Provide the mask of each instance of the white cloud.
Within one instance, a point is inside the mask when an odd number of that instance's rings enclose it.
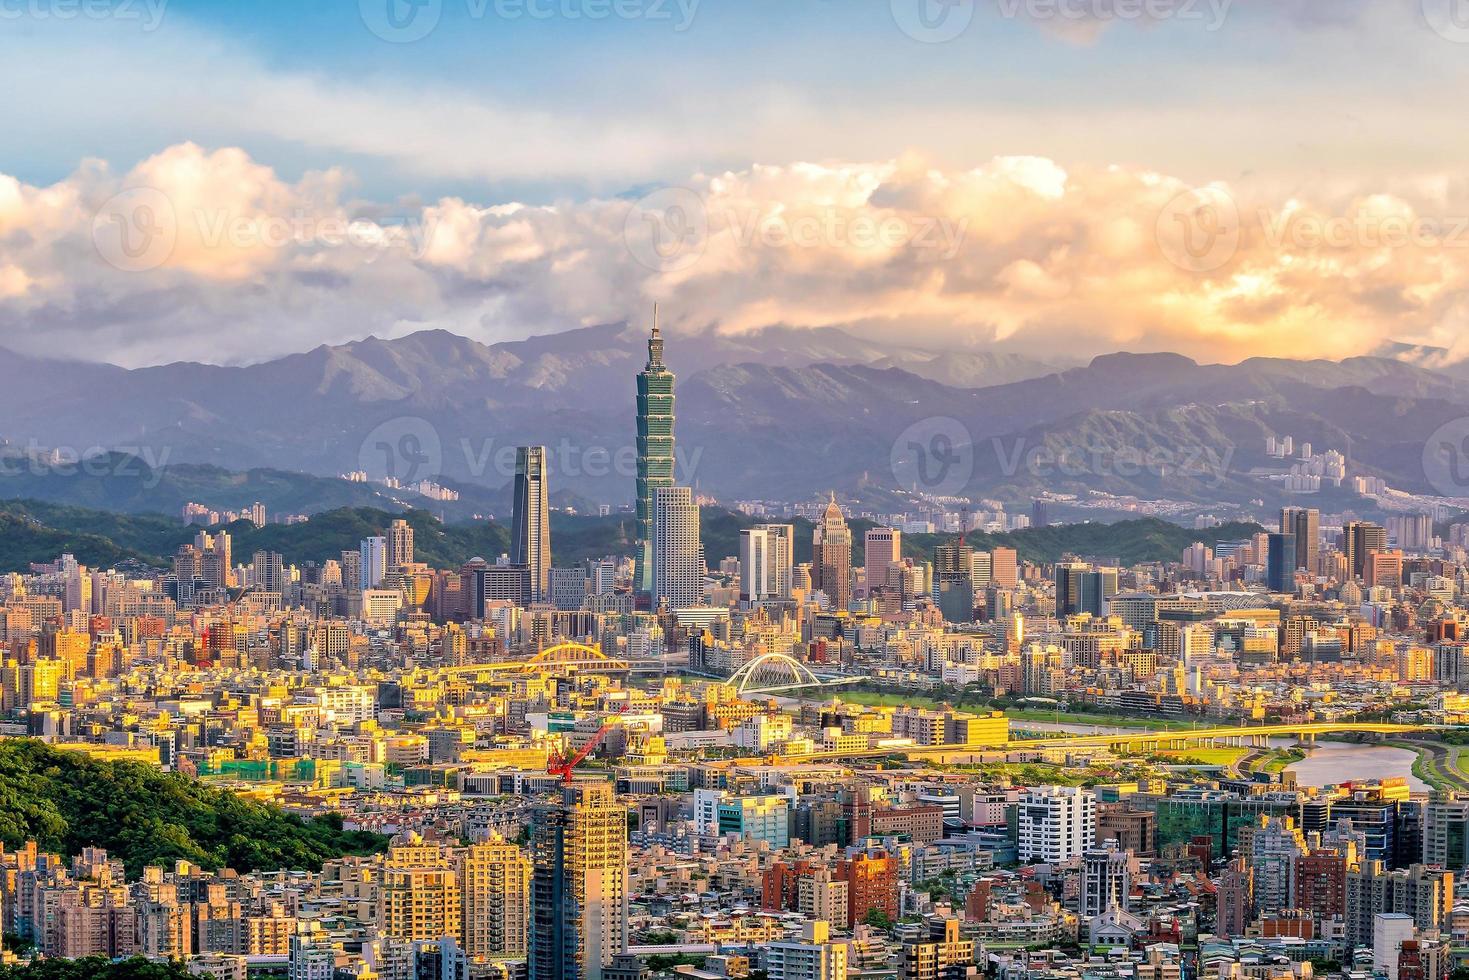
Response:
[[[768,165],[693,177],[640,202],[605,197],[540,205],[446,199],[410,207],[350,200],[351,176],[335,168],[288,181],[238,148],[207,149],[188,143],[166,147],[123,174],[90,160],[65,180],[43,188],[0,175],[0,344],[28,351],[139,364],[167,360],[250,361],[366,335],[443,327],[486,341],[643,316],[653,299],[663,301],[671,325],[741,331],[770,325],[837,326],[933,345],[989,344],[1086,354],[1123,348],[1175,350],[1211,361],[1263,354],[1342,356],[1370,351],[1387,339],[1455,347],[1469,278],[1469,182],[1433,176],[1356,187],[1346,180],[1285,195],[1266,183],[1219,185],[1202,199],[1231,213],[1188,210],[1198,197],[1178,179],[1123,167],[1067,167],[1042,158],[998,158],[972,170],[948,171],[913,157],[872,163]]]

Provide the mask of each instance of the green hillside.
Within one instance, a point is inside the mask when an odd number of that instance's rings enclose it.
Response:
[[[50,561],[66,550],[91,567],[108,567],[129,559],[164,568],[180,545],[192,540],[198,529],[157,514],[123,514],[31,501],[0,501],[0,571],[26,571],[30,563]],[[454,568],[477,555],[491,561],[509,550],[509,531],[504,525],[487,521],[444,523],[423,510],[393,512],[358,506],[327,511],[298,524],[257,527],[245,520],[229,525],[235,559],[246,563],[256,550],[277,551],[290,563],[334,559],[344,550],[356,549],[364,537],[385,534],[391,522],[401,517],[414,526],[417,557],[433,567]],[[1014,547],[1024,561],[1051,562],[1068,555],[1111,557],[1125,565],[1148,561],[1173,560],[1195,540],[1209,544],[1246,537],[1261,530],[1254,524],[1233,524],[1197,531],[1154,518],[1109,524],[1071,524],[999,534],[972,533],[967,540],[977,548]],[[609,555],[631,555],[636,532],[631,515],[587,516],[557,512],[552,513],[552,547],[555,564],[568,565]],[[703,540],[710,565],[738,554],[740,531],[760,520],[720,509],[703,509]],[[951,535],[904,535],[904,554],[922,560]],[[812,530],[810,521],[794,519],[796,562],[810,561]],[[854,565],[863,562],[863,539],[872,522],[854,520],[852,525]]]
[[[242,871],[284,868],[317,870],[325,860],[351,853],[373,853],[386,844],[380,835],[343,831],[340,817],[330,816],[304,822],[274,807],[251,801],[178,774],[168,774],[141,763],[95,760],[83,754],[58,750],[31,739],[0,740],[0,842],[13,849],[34,838],[42,849],[70,856],[89,846],[100,846],[124,861],[130,876],[138,876],[144,866],[186,860],[212,870],[227,866]]]

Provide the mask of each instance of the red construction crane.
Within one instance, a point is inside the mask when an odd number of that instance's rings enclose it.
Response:
[[[547,774],[560,775],[563,783],[567,785],[572,784],[574,768],[587,758],[600,744],[611,730],[622,722],[621,717],[609,719],[601,725],[595,734],[580,749],[568,756],[558,749],[551,752],[547,762]]]

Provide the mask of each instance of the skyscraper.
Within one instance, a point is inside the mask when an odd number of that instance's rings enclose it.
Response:
[[[814,588],[825,592],[834,611],[846,611],[851,603],[851,533],[833,493],[820,523],[816,525],[813,534],[812,583]]]
[[[1343,543],[1348,565],[1348,574],[1354,578],[1365,578],[1368,555],[1374,551],[1387,550],[1387,536],[1386,529],[1379,525],[1367,522],[1348,522],[1344,528]]]
[[[741,530],[740,544],[740,596],[743,601],[759,601],[790,598],[792,583],[794,532],[793,526],[788,524],[764,524]]]
[[[254,553],[252,564],[255,584],[263,592],[280,594],[284,592],[285,581],[283,556],[279,553],[261,550]]]
[[[864,575],[866,587],[869,593],[874,589],[887,587],[888,583],[887,579],[889,566],[901,562],[901,531],[895,528],[879,527],[870,529],[866,532],[864,554],[865,564]]]
[[[1290,534],[1295,536],[1295,555],[1296,567],[1305,570],[1313,577],[1317,574],[1319,565],[1320,512],[1316,509],[1288,507],[1282,509],[1279,530],[1281,534]]]
[[[1059,617],[1075,615],[1085,611],[1083,601],[1084,578],[1090,570],[1090,566],[1080,562],[1063,562],[1055,565],[1055,614]]]
[[[389,569],[400,569],[414,561],[414,529],[406,520],[396,519],[391,523],[388,536],[389,542],[388,565]]]
[[[675,471],[675,454],[674,439],[675,377],[663,364],[663,345],[655,306],[654,323],[648,343],[648,362],[637,378],[637,430],[636,511],[639,544],[635,558],[634,586],[637,591],[647,593],[653,592],[652,547],[653,493],[656,488],[673,486]]]
[[[655,487],[653,498],[651,563],[652,567],[652,604],[655,609],[664,604],[670,609],[690,608],[702,605],[704,598],[703,587],[706,568],[701,536],[699,507],[693,500],[690,487]]]
[[[616,802],[611,782],[587,782],[564,787],[562,803],[535,807],[531,820],[531,931],[529,955],[529,980],[600,980],[603,966],[627,945],[627,809]]]
[[[933,585],[934,596],[945,622],[965,623],[974,621],[975,601],[973,574],[973,549],[960,534],[953,541],[937,545],[934,552]]]
[[[1273,533],[1268,536],[1267,573],[1267,586],[1272,593],[1293,593],[1295,589],[1294,577],[1298,566],[1297,550],[1299,541],[1293,533]]]
[[[546,601],[549,595],[549,573],[551,565],[551,552],[545,447],[530,446],[517,448],[514,486],[512,524],[511,563],[527,567],[531,586],[531,599],[537,602]]]
[[[362,539],[360,547],[360,586],[361,590],[375,589],[381,585],[386,575],[387,567],[387,539],[381,536],[374,536]]]

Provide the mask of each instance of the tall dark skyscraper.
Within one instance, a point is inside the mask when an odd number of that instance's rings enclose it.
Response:
[[[1088,564],[1076,562],[1063,562],[1055,565],[1055,614],[1059,617],[1074,615],[1084,612],[1082,600],[1083,581],[1090,568]]]
[[[1319,560],[1320,517],[1319,510],[1307,508],[1287,507],[1282,510],[1279,529],[1280,533],[1294,535],[1295,539],[1295,559],[1297,568],[1304,569],[1312,576],[1317,575]]]
[[[1298,538],[1293,533],[1271,533],[1268,538],[1267,571],[1267,586],[1272,593],[1293,593],[1295,589],[1294,578],[1298,565]]]
[[[1385,527],[1367,522],[1349,522],[1344,526],[1343,545],[1348,565],[1348,574],[1355,578],[1364,578],[1368,557],[1374,551],[1387,550],[1387,535]]]
[[[637,378],[637,431],[636,514],[638,526],[638,546],[634,579],[636,591],[647,594],[652,592],[652,540],[653,492],[656,487],[673,487],[675,463],[674,437],[675,377],[663,364],[663,345],[655,306],[654,323],[648,343],[648,362]]]
[[[549,595],[549,575],[551,564],[551,549],[545,448],[540,446],[517,448],[512,521],[511,563],[525,567],[529,578],[532,601],[545,601]]]

